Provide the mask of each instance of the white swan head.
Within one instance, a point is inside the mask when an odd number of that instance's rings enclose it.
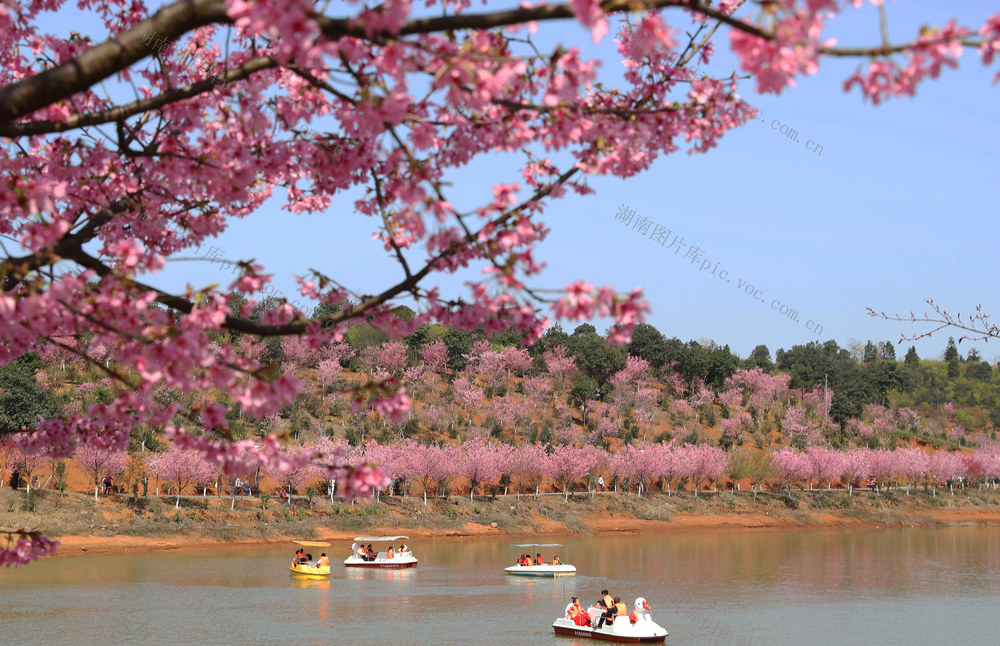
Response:
[[[635,611],[651,610],[651,609],[647,602],[645,598],[640,597],[635,600]]]

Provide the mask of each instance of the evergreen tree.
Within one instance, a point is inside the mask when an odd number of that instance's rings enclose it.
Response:
[[[878,349],[869,339],[865,346],[863,356],[863,363],[868,364],[878,361]]]
[[[640,323],[635,328],[631,341],[627,346],[627,354],[644,359],[654,368],[659,368],[663,366],[666,360],[666,341],[662,333],[655,327],[647,323]]]
[[[904,361],[907,366],[914,366],[918,365],[920,360],[916,350],[915,346],[911,346],[907,352],[905,356]]]
[[[774,367],[774,363],[771,358],[771,353],[766,345],[761,344],[756,346],[751,353],[748,359],[749,367],[758,367],[768,373],[772,371]]]
[[[953,337],[949,337],[943,359],[945,362],[960,361],[960,356],[955,341]]]
[[[62,407],[57,398],[49,391],[39,386],[35,377],[40,365],[39,356],[35,353],[29,353],[0,368],[0,436],[18,432],[25,426],[31,427],[38,421],[39,417],[54,418],[62,414]]]

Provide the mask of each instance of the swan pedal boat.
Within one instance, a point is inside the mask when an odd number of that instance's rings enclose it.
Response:
[[[395,542],[410,539],[406,536],[388,536],[386,537],[355,537],[351,555],[344,562],[344,566],[349,567],[387,569],[400,569],[416,567],[418,562],[411,551],[401,552],[395,552],[393,558],[387,558],[387,551],[378,551],[374,561],[370,561],[360,558],[357,554],[358,545],[363,547],[365,543],[389,542],[389,547],[393,547]]]
[[[575,576],[577,570],[575,566],[563,563],[556,565],[549,563],[539,565],[525,566],[518,564],[504,568],[504,571],[508,574],[518,576],[547,577],[558,577]],[[563,547],[563,544],[517,544],[509,546],[516,548],[542,548]]]
[[[664,643],[668,632],[652,620],[650,612],[644,598],[638,598],[635,604],[635,612],[638,620],[633,624],[628,617],[616,617],[613,624],[606,624],[600,629],[577,625],[571,620],[565,617],[558,618],[552,625],[556,635],[567,636],[619,643]],[[598,619],[592,615],[591,622],[596,625]]]
[[[296,576],[305,578],[328,579],[331,573],[329,565],[317,566],[314,561],[306,564],[297,564],[290,566],[291,573]],[[330,543],[315,541],[293,541],[293,543],[301,547],[327,548],[332,547]]]

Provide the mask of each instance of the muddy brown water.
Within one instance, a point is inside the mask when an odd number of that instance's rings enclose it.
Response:
[[[275,547],[44,560],[24,568],[0,570],[0,644],[98,645],[261,644],[427,644],[544,644],[572,646],[574,638],[554,637],[550,625],[574,594],[589,605],[604,587],[630,605],[641,595],[653,606],[653,619],[669,630],[668,644],[1000,644],[1000,527],[897,530],[697,533],[528,539],[492,538],[409,542],[421,564],[413,570],[373,571],[343,568],[349,544],[332,549],[333,573],[329,581],[298,581],[287,570],[293,550]],[[576,578],[519,579],[503,573],[518,551],[508,545],[517,542],[564,542],[563,548],[540,550],[548,560],[555,554],[578,567]]]

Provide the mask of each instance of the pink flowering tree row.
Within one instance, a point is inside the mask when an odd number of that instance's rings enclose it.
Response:
[[[813,481],[831,486],[834,480],[842,480],[850,491],[868,478],[873,478],[877,489],[889,481],[905,482],[907,494],[913,485],[925,484],[935,489],[941,482],[953,487],[955,482],[996,483],[1000,478],[1000,447],[990,446],[971,453],[953,453],[941,450],[931,453],[915,448],[906,447],[893,450],[858,448],[840,451],[823,447],[810,447],[803,452],[788,448],[771,453],[771,465],[775,478],[789,488],[792,484],[804,484],[812,489]]]
[[[88,445],[78,447],[73,458],[90,477],[95,487],[94,492],[95,500],[98,500],[98,492],[101,481],[106,477],[119,475],[125,469],[128,457],[125,451],[102,448]]]
[[[474,440],[459,445],[429,446],[411,440],[383,446],[373,441],[355,451],[356,457],[377,463],[384,472],[416,482],[427,505],[427,494],[460,477],[470,484],[470,501],[478,487],[507,475],[518,497],[526,490],[535,492],[546,477],[567,499],[574,486],[582,483],[592,494],[598,474],[607,474],[620,484],[627,483],[640,497],[660,481],[667,494],[687,482],[696,496],[707,485],[718,481],[726,474],[731,454],[707,444],[634,443],[612,452],[592,447],[522,445],[517,447]],[[989,447],[968,455],[943,451],[929,453],[916,448],[839,450],[813,445],[804,450],[786,448],[762,455],[754,471],[738,477],[749,478],[756,494],[757,485],[768,479],[785,488],[827,486],[841,481],[850,491],[872,475],[880,483],[891,481],[909,486],[923,484],[930,486],[962,478],[990,484],[1000,480],[1000,448]]]
[[[356,450],[357,457],[379,465],[380,469],[393,477],[406,477],[417,484],[427,505],[427,494],[455,478],[462,478],[470,483],[470,501],[481,484],[495,482],[503,475],[508,475],[517,497],[526,490],[537,492],[542,481],[547,478],[568,498],[575,485],[581,482],[592,495],[598,475],[605,472],[636,484],[638,496],[647,490],[649,481],[661,478],[674,482],[687,478],[696,490],[705,481],[716,481],[725,470],[726,454],[718,448],[702,445],[639,444],[626,446],[614,454],[589,445],[581,447],[558,445],[548,447],[537,445],[510,446],[503,444],[472,441],[452,446],[423,445],[411,440],[396,444],[381,445],[373,441]]]

